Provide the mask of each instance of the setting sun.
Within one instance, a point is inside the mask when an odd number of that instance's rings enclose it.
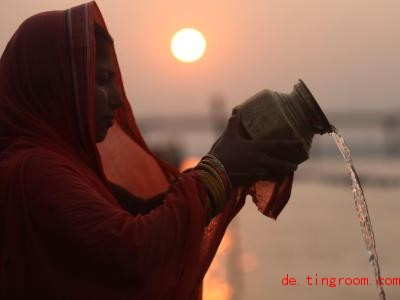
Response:
[[[171,41],[171,51],[175,58],[182,62],[187,63],[191,63],[196,61],[200,59],[204,55],[206,47],[206,41],[204,37],[201,32],[193,28],[184,28],[176,32]]]

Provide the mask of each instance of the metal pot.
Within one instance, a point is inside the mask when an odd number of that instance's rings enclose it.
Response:
[[[287,156],[285,157],[279,157],[293,161],[303,161],[308,159],[310,151],[313,136],[317,133],[322,135],[333,131],[332,127],[319,105],[303,81],[299,80],[290,94],[281,93],[271,90],[262,90],[241,104],[235,107],[233,111],[239,115],[242,124],[250,137],[256,140],[285,139],[296,139],[301,141],[303,146],[301,152],[281,154],[277,153],[277,156]]]

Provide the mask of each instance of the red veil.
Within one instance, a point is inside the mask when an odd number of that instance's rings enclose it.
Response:
[[[123,105],[118,111],[115,123],[104,142],[96,146],[93,121],[96,52],[94,30],[95,22],[107,28],[95,1],[66,10],[46,12],[28,18],[17,30],[7,45],[0,62],[0,299],[197,299],[201,297],[202,280],[214,256],[228,224],[244,204],[244,197],[238,190],[223,212],[206,227],[206,189],[193,173],[179,174],[177,170],[156,158],[147,147],[139,131],[124,91],[121,75],[117,68],[117,77],[123,98]],[[145,215],[133,216],[122,209],[111,193],[109,180],[123,187],[135,195],[147,198],[168,190],[162,205]]]

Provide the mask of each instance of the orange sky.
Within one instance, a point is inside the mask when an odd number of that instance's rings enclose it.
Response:
[[[150,113],[159,115],[186,112],[207,112],[209,98],[216,94],[222,94],[232,107],[261,89],[266,88],[289,92],[298,78],[303,78],[325,110],[365,109],[382,108],[382,110],[399,109],[400,49],[400,0],[251,0],[187,1],[167,0],[135,1],[121,0],[115,1],[99,0],[98,3],[114,38],[127,92],[138,117]],[[63,9],[81,3],[81,1],[61,0],[22,1],[2,0],[0,6],[0,52],[4,49],[6,43],[19,24],[30,15],[44,10]],[[187,26],[196,27],[205,35],[208,45],[207,52],[201,61],[189,65],[180,63],[171,56],[169,48],[170,39],[176,30]]]

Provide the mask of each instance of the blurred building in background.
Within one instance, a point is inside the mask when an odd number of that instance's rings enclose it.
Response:
[[[183,160],[186,156],[202,156],[209,150],[215,140],[224,128],[231,112],[225,105],[223,96],[218,95],[209,100],[209,115],[194,114],[162,116],[150,116],[138,120],[139,126],[150,145],[156,151],[176,165],[179,159]],[[400,156],[400,111],[362,111],[356,112],[325,112],[331,123],[343,133],[351,148],[353,155],[357,156],[378,157],[395,157]],[[318,158],[337,156],[338,152],[335,145],[329,140],[316,137],[313,142],[311,157]],[[176,149],[179,153],[172,154]]]

